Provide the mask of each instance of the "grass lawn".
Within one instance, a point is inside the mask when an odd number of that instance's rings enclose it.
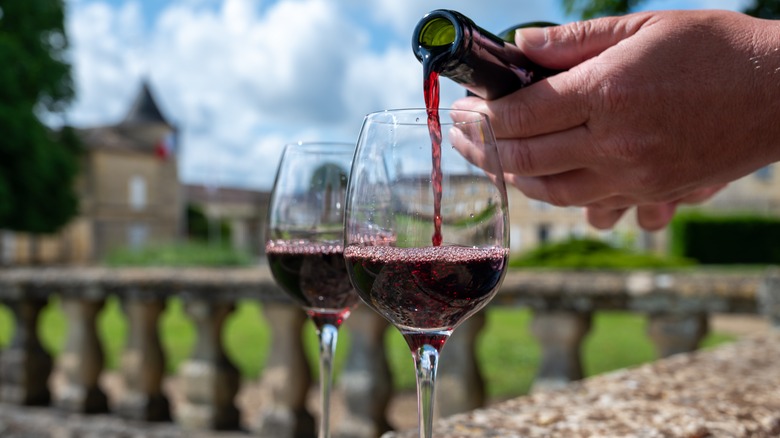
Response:
[[[487,384],[488,396],[501,398],[520,395],[528,391],[539,360],[539,349],[529,330],[530,312],[524,309],[493,307],[487,312],[487,324],[478,341],[478,356]],[[645,320],[644,316],[623,312],[600,312],[595,315],[592,329],[584,344],[584,366],[587,374],[592,375],[653,360],[655,351],[645,333]],[[225,328],[225,347],[229,356],[247,379],[257,378],[269,352],[270,329],[263,319],[258,302],[240,302]],[[168,359],[168,372],[173,372],[188,355],[195,342],[194,327],[183,313],[180,301],[173,299],[161,320],[161,337]],[[112,299],[107,304],[99,319],[98,324],[106,355],[106,366],[111,369],[116,368],[126,335],[127,325],[116,300]],[[411,356],[405,342],[397,331],[391,327],[387,334],[388,358],[397,389],[409,390],[414,388],[414,371]],[[40,331],[43,344],[55,357],[64,345],[67,323],[54,299],[40,317]],[[13,327],[12,316],[6,308],[0,306],[0,345],[5,346],[10,342]],[[316,379],[317,345],[312,325],[308,323],[305,335],[306,350]],[[340,334],[335,367],[337,373],[343,366],[349,342],[349,331],[345,329]],[[733,340],[730,336],[715,333],[708,336],[704,344],[705,348]],[[442,360],[447,360],[445,347]]]

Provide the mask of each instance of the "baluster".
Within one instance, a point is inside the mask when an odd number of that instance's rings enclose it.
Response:
[[[9,345],[0,356],[0,401],[23,405],[46,405],[50,404],[51,394],[48,387],[49,376],[52,370],[52,358],[44,349],[39,339],[37,327],[40,312],[48,304],[48,298],[23,297],[28,294],[18,289],[18,296],[0,300],[4,304],[13,312],[15,319],[14,335]]]
[[[768,270],[766,275],[760,285],[757,293],[759,313],[765,316],[769,321],[772,327],[776,329],[780,329],[780,268],[775,267]]]
[[[485,402],[485,384],[479,366],[476,354],[476,338],[484,327],[486,318],[484,310],[474,315],[463,323],[455,330],[443,349],[437,386],[437,404],[439,413],[443,416],[449,416],[454,414],[469,411],[484,406]]]
[[[85,413],[102,413],[108,411],[107,396],[99,386],[99,379],[104,367],[104,353],[96,330],[96,319],[105,302],[100,291],[84,291],[82,297],[70,292],[62,297],[62,309],[68,322],[68,329],[65,347],[56,364],[64,378],[64,385],[59,393],[55,394],[55,405],[67,411]]]
[[[185,296],[184,305],[185,312],[192,318],[196,328],[197,336],[195,348],[190,358],[181,365],[179,372],[182,381],[183,399],[181,406],[175,412],[176,420],[184,426],[190,428],[226,430],[239,428],[240,414],[234,402],[240,383],[239,372],[226,355],[222,344],[222,330],[226,319],[235,308],[234,303],[209,301]]]
[[[350,349],[345,367],[340,376],[338,385],[346,400],[346,411],[340,423],[338,436],[346,438],[378,437],[383,433],[392,429],[386,417],[386,412],[393,393],[392,379],[385,352],[385,334],[389,323],[378,314],[365,306],[358,306],[346,322],[350,335]]]
[[[120,372],[124,387],[117,405],[117,413],[126,418],[149,421],[167,421],[171,419],[168,399],[162,391],[162,383],[165,373],[165,365],[166,361],[159,336],[158,327],[159,318],[166,306],[164,294],[155,295],[155,290],[145,290],[131,289],[122,293],[122,309],[128,321],[128,338],[121,357]]]
[[[541,359],[537,375],[534,381],[532,391],[560,388],[573,381],[581,379],[583,375],[581,359],[581,349],[582,341],[590,329],[591,325],[591,316],[590,312],[558,311],[549,311],[535,310],[531,326],[531,332],[539,342],[541,351]]]
[[[270,353],[262,374],[260,385],[263,400],[267,400],[269,404],[263,407],[258,419],[255,432],[260,436],[277,438],[308,437],[315,436],[314,417],[306,410],[306,398],[311,385],[311,369],[303,350],[302,337],[303,326],[307,319],[305,313],[298,307],[290,304],[268,302],[263,304],[262,311],[271,330]]]
[[[674,354],[693,351],[697,349],[701,341],[708,332],[708,315],[704,313],[687,314],[665,313],[653,313],[648,316],[648,335],[654,344],[659,358],[667,357]]]

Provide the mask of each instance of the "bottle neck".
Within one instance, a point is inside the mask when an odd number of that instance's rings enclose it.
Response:
[[[487,99],[496,99],[554,73],[530,61],[516,46],[481,28],[468,18],[457,12],[446,10],[435,10],[428,14],[420,21],[415,29],[412,44],[416,56],[423,65],[425,78],[429,77],[431,72],[435,72],[460,84],[474,94]]]

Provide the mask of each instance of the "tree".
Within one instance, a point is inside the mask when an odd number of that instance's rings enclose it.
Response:
[[[566,12],[570,14],[575,13],[583,19],[587,19],[601,16],[614,15],[621,15],[635,10],[644,0],[563,0],[563,2]],[[751,6],[746,8],[744,12],[749,15],[761,18],[772,19],[776,19],[780,18],[780,0],[754,0]]]
[[[643,0],[563,0],[564,7],[567,13],[571,14],[575,13],[583,19],[588,19],[601,16],[620,15],[627,13],[633,10]]]
[[[0,229],[27,232],[35,234],[56,232],[76,214],[78,205],[74,184],[78,169],[78,154],[81,148],[78,137],[72,129],[67,127],[55,132],[40,121],[39,113],[62,113],[74,96],[69,64],[64,61],[68,43],[64,28],[64,5],[62,0],[0,0],[0,99],[0,205]]]
[[[746,8],[744,12],[749,15],[761,18],[770,19],[780,19],[780,0],[755,0],[753,6]]]

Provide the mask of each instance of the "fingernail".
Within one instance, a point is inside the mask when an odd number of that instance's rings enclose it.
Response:
[[[518,43],[522,41],[523,47],[534,49],[543,47],[547,41],[547,32],[542,28],[525,28],[516,30],[516,40]]]

